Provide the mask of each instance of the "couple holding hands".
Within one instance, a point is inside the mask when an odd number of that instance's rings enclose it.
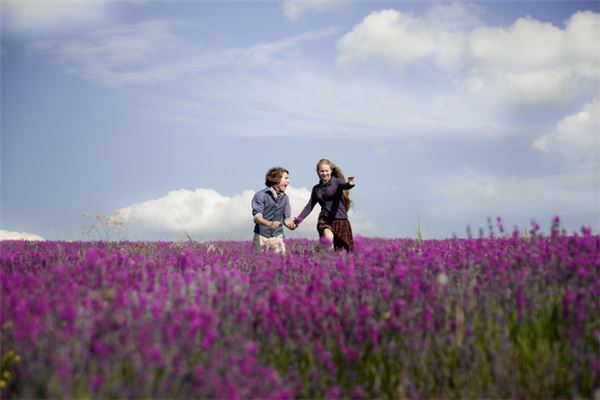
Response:
[[[321,205],[321,211],[318,217],[317,228],[321,243],[329,249],[353,251],[354,247],[352,230],[348,217],[348,212],[351,203],[348,191],[355,186],[354,177],[349,177],[346,181],[339,167],[327,159],[322,159],[317,163],[316,170],[320,181],[312,188],[311,197],[302,212],[292,220],[289,199],[285,192],[289,182],[289,171],[281,167],[275,167],[268,170],[265,179],[266,187],[255,194],[252,200],[252,212],[255,223],[253,241],[253,247],[256,252],[263,249],[285,254],[286,250],[284,240],[283,225],[293,231],[310,213],[316,204]]]

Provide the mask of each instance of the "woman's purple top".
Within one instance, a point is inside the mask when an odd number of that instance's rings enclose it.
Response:
[[[321,211],[318,218],[327,218],[348,219],[347,211],[342,201],[343,190],[351,189],[355,186],[350,184],[340,178],[332,177],[326,184],[320,182],[312,188],[311,197],[304,209],[296,219],[296,222],[299,223],[307,217],[317,203],[321,206]]]

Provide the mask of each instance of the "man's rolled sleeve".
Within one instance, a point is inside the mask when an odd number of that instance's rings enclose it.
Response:
[[[263,217],[264,205],[264,194],[259,192],[259,193],[255,194],[255,195],[252,200],[252,213],[255,221],[257,219],[255,218],[259,216]]]

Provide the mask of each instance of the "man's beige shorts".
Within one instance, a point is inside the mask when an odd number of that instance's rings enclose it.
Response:
[[[266,237],[255,233],[253,237],[253,247],[255,251],[267,250],[271,250],[276,253],[280,253],[285,254],[286,250],[284,239],[284,235],[280,235],[275,237]]]

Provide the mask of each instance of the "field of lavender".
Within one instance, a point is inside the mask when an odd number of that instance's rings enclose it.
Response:
[[[145,242],[0,242],[1,350],[0,396],[4,398],[399,398],[593,398],[600,394],[600,237],[583,228],[579,233],[564,234],[556,223],[547,235],[534,228],[527,234],[489,231],[482,238],[431,240],[356,238],[356,252],[349,254],[318,251],[313,240],[288,240],[288,255],[253,254],[250,241],[224,241],[203,243]]]

